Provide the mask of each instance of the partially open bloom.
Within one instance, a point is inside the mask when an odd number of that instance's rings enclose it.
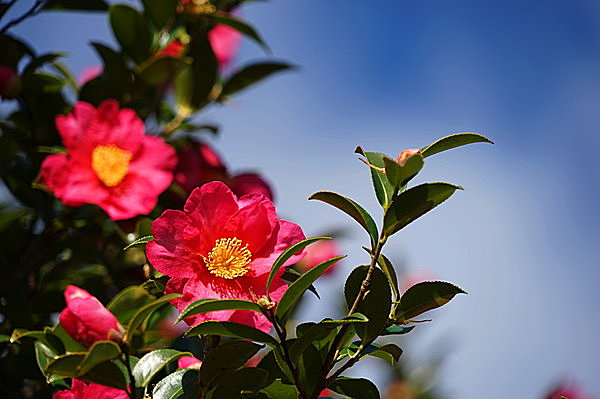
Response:
[[[332,240],[321,240],[309,245],[306,249],[306,256],[297,263],[298,268],[304,272],[308,271],[315,266],[334,257],[339,256],[341,252],[336,241]],[[323,273],[326,274],[331,273],[335,268],[338,262],[331,266]]]
[[[221,299],[244,299],[253,301],[265,295],[265,284],[273,262],[289,246],[305,238],[299,225],[278,219],[274,205],[264,196],[257,194],[246,195],[239,198],[222,182],[210,182],[193,191],[184,207],[184,211],[168,210],[152,223],[152,232],[155,239],[148,244],[146,250],[149,261],[158,271],[172,277],[167,284],[166,293],[182,293],[183,297],[172,302],[180,311],[193,301],[206,298]],[[191,326],[207,320],[231,321],[252,326],[268,332],[272,325],[263,315],[256,312],[228,310],[211,312],[190,317],[185,320]],[[277,302],[288,287],[283,280],[277,277],[271,285],[270,297]],[[303,254],[294,254],[286,265],[296,263]],[[279,270],[277,276],[282,274],[284,270]]]
[[[17,73],[13,68],[5,66],[0,66],[0,97],[7,99],[12,99],[18,96],[21,91],[22,85],[21,79]]]
[[[94,297],[84,290],[75,286],[69,285],[64,292],[67,307],[60,313],[59,320],[62,326],[71,337],[86,347],[89,347],[97,341],[106,340],[120,341],[123,334],[124,330],[115,316]]]
[[[192,356],[185,356],[183,357],[178,359],[178,368],[183,369],[200,369],[201,365],[202,365],[202,361]]]
[[[53,399],[128,399],[129,397],[126,391],[113,388],[93,383],[88,384],[80,380],[73,379],[71,389],[66,390],[62,390],[54,394]]]
[[[173,170],[177,162],[175,151],[160,138],[146,135],[143,122],[131,109],[120,109],[116,100],[106,100],[97,109],[90,104],[83,102],[77,102],[69,115],[61,115],[56,118],[56,125],[68,153],[50,155],[43,161],[41,173],[43,183],[65,204],[71,206],[79,206],[85,204],[95,204],[107,212],[112,220],[121,220],[148,213],[155,207],[159,196],[170,184],[173,178]]]
[[[417,154],[421,154],[419,149],[408,149],[403,151],[398,155],[397,162],[402,166],[406,163],[408,159]]]
[[[208,182],[213,181],[222,181],[227,184],[234,193],[239,197],[248,194],[260,194],[264,195],[272,201],[274,197],[273,191],[267,182],[259,175],[255,173],[243,173],[231,176],[229,173],[225,164],[219,155],[207,144],[203,142],[199,142],[194,146],[188,147],[178,152],[178,164],[175,173],[175,182],[184,189],[187,193],[191,193],[193,189],[199,187]]]

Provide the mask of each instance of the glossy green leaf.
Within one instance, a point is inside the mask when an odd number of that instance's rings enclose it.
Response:
[[[177,322],[182,320],[187,317],[208,312],[224,310],[250,310],[262,313],[263,309],[257,303],[245,300],[235,299],[201,299],[191,303],[182,311],[177,320]]]
[[[59,356],[49,363],[44,374],[55,374],[71,378],[75,378],[97,383],[119,389],[125,389],[127,386],[127,380],[121,369],[110,361],[101,363],[97,365],[88,373],[81,375],[76,371],[79,364],[82,362],[86,355],[85,353],[71,353]]]
[[[154,57],[150,58],[144,62],[137,68],[135,70],[136,75],[145,83],[151,86],[157,86],[163,84],[174,77],[180,69],[189,64],[189,62],[184,59],[166,56],[161,56],[159,57]]]
[[[372,245],[378,241],[378,234],[377,226],[368,212],[357,203],[350,199],[334,192],[326,191],[319,191],[310,196],[309,201],[314,199],[322,201],[335,207],[347,214],[355,220],[366,230],[369,235]]]
[[[136,386],[141,387],[146,387],[151,382],[153,377],[165,367],[169,363],[185,356],[194,356],[188,352],[182,352],[172,349],[158,349],[160,350],[155,350],[144,355],[137,363],[133,369],[133,375],[136,382]]]
[[[415,284],[411,287],[402,295],[399,305],[396,310],[395,319],[398,323],[406,322],[419,315],[425,312],[442,306],[450,301],[456,294],[467,293],[460,288],[450,283],[439,281],[429,281]]]
[[[315,266],[305,273],[293,283],[287,289],[277,305],[275,315],[280,320],[284,320],[288,312],[304,293],[316,280],[320,276],[332,265],[339,260],[346,256],[337,256]]]
[[[24,329],[15,329],[12,333],[10,339],[9,339],[11,343],[14,343],[25,337],[28,337],[36,339],[44,339],[44,332],[39,330],[31,331]]]
[[[108,4],[103,0],[88,0],[84,1],[78,0],[48,0],[42,7],[43,10],[70,11],[106,11],[108,8]]]
[[[377,357],[382,359],[389,363],[389,365],[393,367],[401,356],[403,352],[401,348],[394,344],[386,344],[371,352],[366,355]]]
[[[326,239],[332,239],[329,237],[315,237],[300,241],[290,246],[284,251],[280,254],[273,264],[270,271],[266,284],[266,293],[268,297],[270,286],[272,282],[280,268],[284,266],[287,261],[298,252],[302,250],[310,244],[319,240]]]
[[[108,310],[115,315],[122,325],[126,325],[131,319],[137,311],[139,309],[152,302],[155,298],[149,295],[147,291],[142,286],[130,286],[121,291],[111,300],[107,306]]]
[[[406,334],[413,330],[414,326],[407,327],[398,325],[392,325],[384,330],[380,335],[382,336],[389,335],[401,335]]]
[[[297,365],[298,375],[303,389],[308,392],[313,392],[318,384],[323,361],[317,349],[314,345],[309,345],[300,355]]]
[[[218,378],[228,371],[232,371],[237,369],[244,365],[247,361],[261,349],[261,346],[247,341],[230,341],[215,348],[208,353],[205,358],[202,365],[202,371],[200,374],[200,384],[204,387],[209,387]]]
[[[422,157],[428,157],[441,152],[461,146],[474,143],[483,142],[494,144],[491,140],[479,134],[473,133],[459,133],[445,137],[438,140],[432,144],[421,149]]]
[[[178,399],[185,395],[184,397],[199,397],[199,395],[193,395],[197,390],[197,383],[199,371],[192,369],[181,369],[170,374],[157,383],[152,392],[152,399]]]
[[[424,157],[420,154],[415,154],[408,159],[402,166],[397,161],[386,156],[383,157],[386,175],[390,183],[394,188],[396,190],[401,187],[406,185],[424,166]]]
[[[377,199],[384,209],[388,207],[392,200],[394,192],[396,191],[384,172],[385,165],[383,160],[385,154],[374,152],[365,152],[359,145],[355,150],[355,152],[364,156],[369,165],[373,184]]]
[[[270,51],[267,45],[259,34],[252,26],[245,22],[226,14],[220,13],[218,14],[213,14],[205,15],[206,18],[213,23],[226,25],[238,31],[248,37],[252,39],[262,47],[266,51]]]
[[[367,323],[369,320],[366,316],[360,313],[357,312],[347,316],[340,320],[325,319],[320,322],[323,324],[333,324],[337,325],[357,323]]]
[[[117,344],[111,341],[97,341],[92,346],[77,367],[76,372],[77,375],[86,375],[95,367],[101,363],[118,358],[121,354],[121,350]]]
[[[334,330],[337,331],[337,325],[333,323],[324,323],[322,322],[318,324],[314,323],[306,323],[302,324],[297,327],[297,338],[291,346],[290,349],[290,357],[295,364],[305,350],[314,343],[328,337]]]
[[[288,285],[289,285],[294,282],[300,277],[302,276],[302,273],[301,273],[294,269],[290,267],[291,268],[286,268],[285,272],[279,277],[288,283]],[[307,289],[311,292],[320,300],[320,296],[317,291],[313,284]]]
[[[382,254],[380,254],[377,260],[377,263],[381,268],[389,282],[391,288],[394,295],[395,300],[398,300],[400,296],[398,281],[395,269],[393,265],[389,259]],[[371,254],[371,250],[366,247],[362,247],[370,254]]]
[[[145,236],[137,239],[126,246],[123,250],[126,250],[134,246],[142,245],[146,245],[146,244],[154,239],[154,237],[150,235],[149,236]]]
[[[277,342],[273,337],[255,328],[250,326],[227,321],[206,321],[192,328],[185,333],[186,337],[201,335],[219,335],[236,338],[240,338],[262,343],[272,346],[276,346]]]
[[[262,62],[249,65],[233,73],[233,75],[223,84],[223,88],[221,93],[221,97],[232,95],[278,72],[295,69],[295,66],[286,63],[276,62]]]
[[[143,17],[138,11],[131,7],[123,4],[116,4],[109,7],[109,17],[111,26],[115,37],[125,52],[135,61],[139,63],[146,59],[148,54],[151,42],[151,36],[149,30]]]
[[[199,33],[193,37],[188,47],[188,56],[192,58],[192,64],[183,68],[180,73],[175,77],[175,93],[179,104],[191,110],[195,110],[200,108],[212,100],[209,97],[217,80],[218,74],[218,63],[207,36],[208,35]]]
[[[144,321],[148,316],[161,307],[167,304],[171,300],[179,298],[183,295],[180,294],[169,294],[157,299],[138,310],[129,322],[125,336],[124,341],[127,343],[129,343],[135,331]]]
[[[369,286],[367,288],[367,294],[363,299],[357,310],[369,319],[369,323],[357,323],[353,325],[357,334],[365,341],[378,336],[388,322],[391,305],[391,296],[390,287],[387,279],[383,272],[378,268],[374,268]],[[360,290],[361,285],[367,274],[368,270],[368,266],[359,266],[353,270],[346,282],[344,290],[346,301],[349,308],[351,308]]]
[[[113,98],[122,101],[125,96],[131,89],[133,83],[132,79],[132,75],[121,55],[110,48],[102,44],[93,42],[92,45],[103,60],[103,71],[100,77],[102,84],[104,99],[109,98]]]
[[[222,379],[220,383],[216,387],[211,398],[212,399],[223,399],[242,398],[242,392],[244,392],[244,397],[251,392],[255,392],[264,387],[268,384],[269,376],[268,372],[259,368],[251,367],[253,368],[243,368],[233,372]]]
[[[343,395],[346,395],[351,398],[370,399],[380,399],[380,394],[375,385],[369,380],[361,378],[338,377],[330,387],[334,391]]]
[[[294,385],[287,384],[283,383],[281,379],[277,379],[267,387],[261,390],[260,392],[266,394],[269,399],[298,399],[298,393]]]
[[[178,0],[142,0],[146,12],[150,17],[156,28],[160,29],[168,23],[170,19],[174,17],[178,3]]]
[[[461,187],[446,183],[426,183],[421,185],[414,187],[395,197],[384,215],[384,228],[386,235],[390,236],[403,228],[415,220],[428,212],[446,200],[458,189],[462,189]]]
[[[51,348],[40,341],[35,341],[34,346],[36,359],[39,369],[43,372],[47,367],[50,362],[54,360],[59,354],[57,353]],[[54,374],[50,374],[46,376],[47,384],[61,379],[65,377],[58,375]]]

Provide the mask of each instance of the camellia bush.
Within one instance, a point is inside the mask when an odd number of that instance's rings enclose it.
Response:
[[[7,193],[0,209],[0,240],[2,244],[0,292],[0,397],[73,399],[278,398],[310,398],[323,397],[380,398],[377,387],[368,379],[347,377],[344,372],[369,355],[395,365],[403,351],[398,345],[377,340],[410,333],[420,314],[443,305],[464,290],[447,282],[425,280],[401,293],[394,265],[384,254],[390,237],[452,196],[459,186],[438,182],[409,186],[430,156],[465,144],[490,141],[477,133],[456,133],[419,149],[387,149],[392,155],[356,148],[357,158],[365,164],[365,187],[370,179],[384,218],[378,222],[357,202],[333,191],[318,191],[309,198],[327,203],[349,216],[364,233],[364,248],[370,262],[353,268],[344,284],[345,317],[298,322],[295,311],[303,295],[318,295],[313,283],[343,258],[330,237],[307,238],[299,224],[280,219],[273,203],[274,193],[264,177],[250,171],[233,174],[203,135],[218,133],[219,127],[198,123],[198,116],[209,107],[223,104],[243,90],[276,73],[292,69],[292,64],[268,59],[240,67],[233,61],[240,38],[246,37],[267,48],[259,33],[242,18],[244,0],[143,0],[139,5],[107,4],[102,0],[36,0],[23,14],[7,20],[5,16],[15,2],[0,2],[0,94],[3,99],[0,144],[0,171]],[[102,63],[77,81],[66,66],[61,53],[36,53],[25,40],[12,34],[12,28],[27,18],[56,10],[73,10],[106,13],[118,47],[91,42]]]

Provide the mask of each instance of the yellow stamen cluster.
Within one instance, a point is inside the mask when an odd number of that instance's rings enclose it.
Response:
[[[248,272],[252,254],[248,248],[247,244],[242,247],[242,241],[235,237],[231,238],[224,238],[216,240],[215,245],[208,255],[208,257],[202,257],[209,272],[219,277],[227,279],[231,279],[242,276]]]
[[[133,154],[114,145],[109,145],[105,146],[102,145],[95,147],[92,153],[92,168],[100,180],[108,187],[113,187],[119,184],[124,178],[128,172],[129,164],[132,158]]]

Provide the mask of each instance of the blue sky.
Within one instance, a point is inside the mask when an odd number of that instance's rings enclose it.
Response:
[[[477,131],[496,141],[496,146],[478,145],[429,158],[421,181],[451,181],[467,189],[399,234],[389,243],[388,254],[415,269],[429,269],[436,277],[456,283],[470,292],[439,311],[430,312],[434,322],[417,327],[414,339],[404,345],[405,355],[416,360],[427,357],[432,348],[444,344],[448,353],[439,385],[454,399],[537,398],[559,378],[574,378],[591,394],[600,397],[599,292],[598,201],[600,174],[595,155],[600,151],[600,4],[592,0],[534,1],[354,1],[275,1],[247,5],[242,15],[258,27],[272,48],[274,57],[300,64],[300,72],[279,76],[238,96],[226,107],[212,109],[199,119],[221,123],[223,135],[212,141],[234,168],[259,170],[276,186],[280,213],[302,225],[309,236],[334,227],[349,227],[354,233],[342,242],[350,257],[343,267],[348,270],[366,260],[359,247],[366,237],[335,209],[305,200],[314,190],[329,189],[348,195],[378,214],[367,171],[353,153],[355,145],[396,156],[404,148],[421,147],[442,136],[461,131]],[[75,71],[98,62],[86,43],[89,39],[113,43],[103,16],[53,13],[22,23],[15,32],[29,39],[37,51],[64,50],[69,53],[68,63]],[[239,65],[264,56],[254,43],[245,41],[238,59]],[[338,283],[325,280],[320,288],[326,298],[336,298]],[[312,301],[305,312],[312,317],[325,315]],[[374,375],[383,385],[384,375]]]

